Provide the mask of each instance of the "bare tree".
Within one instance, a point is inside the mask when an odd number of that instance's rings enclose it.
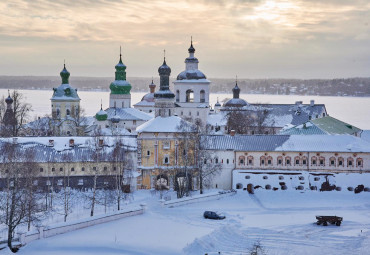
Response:
[[[7,182],[7,186],[5,190],[2,194],[5,195],[5,199],[1,199],[1,211],[6,212],[0,215],[0,221],[6,225],[8,230],[8,246],[13,252],[15,250],[12,245],[15,230],[19,225],[28,224],[28,228],[30,228],[31,223],[38,218],[37,214],[40,213],[40,208],[38,204],[38,200],[34,195],[33,181],[37,175],[37,165],[34,160],[35,151],[31,148],[21,148],[17,144],[5,142],[3,143],[1,148],[2,156],[2,164],[0,164],[1,169],[5,174]]]
[[[267,109],[261,105],[256,105],[253,109],[247,110],[231,109],[225,116],[227,120],[228,132],[232,130],[239,134],[249,134],[247,133],[256,134],[263,134],[268,129],[263,125],[269,113],[268,109]]]
[[[9,95],[11,96],[13,100],[12,109],[13,110],[11,118],[14,119],[8,127],[4,127],[4,118],[6,110],[6,107],[4,103],[4,97],[1,101],[0,106],[0,113],[3,129],[2,135],[5,136],[18,136],[20,135],[20,131],[23,127],[23,126],[29,119],[32,109],[31,105],[25,102],[25,98],[23,94],[16,90],[15,90]]]
[[[174,166],[173,176],[173,180],[178,199],[189,195],[192,188],[192,178],[196,171],[196,143],[194,143],[194,135],[196,134],[196,130],[195,126],[184,120],[182,120],[177,128],[176,139],[178,143],[177,147],[177,151],[175,151],[175,157],[177,160],[178,164]]]

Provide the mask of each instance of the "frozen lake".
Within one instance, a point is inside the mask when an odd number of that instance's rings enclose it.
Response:
[[[331,116],[363,129],[370,129],[370,98],[366,97],[340,97],[318,96],[281,95],[268,95],[246,94],[241,94],[241,98],[245,99],[248,103],[266,103],[285,104],[283,103],[293,104],[297,101],[303,101],[303,103],[308,104],[312,98],[318,104],[325,104],[328,114]],[[34,110],[32,114],[35,116],[43,116],[51,113],[51,104],[50,99],[52,95],[52,90],[18,90],[25,95],[28,103],[32,104]],[[109,91],[78,91],[81,101],[81,107],[84,108],[87,115],[95,115],[96,112],[100,110],[100,103],[102,100],[103,108],[107,108],[109,103]],[[210,99],[211,106],[215,104],[218,97],[221,103],[226,98],[231,98],[233,94],[211,94]],[[132,104],[139,102],[145,93],[132,93]],[[7,89],[0,89],[0,96],[7,96]]]

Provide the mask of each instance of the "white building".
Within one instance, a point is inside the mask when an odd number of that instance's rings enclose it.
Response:
[[[191,41],[191,45],[188,50],[189,54],[189,57],[185,59],[186,69],[178,75],[176,81],[173,82],[174,86],[175,96],[176,100],[176,104],[179,106],[176,110],[176,114],[181,117],[194,123],[198,120],[204,126],[206,125],[206,121],[209,111],[209,88],[211,83],[206,77],[198,68],[198,59],[194,56],[195,50]]]

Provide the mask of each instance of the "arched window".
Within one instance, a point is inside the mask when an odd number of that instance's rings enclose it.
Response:
[[[176,92],[176,102],[179,102],[180,100],[180,93],[178,89]]]
[[[60,115],[60,111],[59,107],[56,111],[57,117],[61,116]]]
[[[363,159],[361,158],[357,158],[356,162],[356,166],[359,167],[363,167]]]
[[[325,166],[325,158],[321,156],[319,159],[319,165],[321,166]]]
[[[329,166],[334,166],[335,168],[336,164],[336,158],[334,157],[330,157],[329,162]]]
[[[206,91],[202,90],[200,92],[200,102],[205,102],[205,92]]]
[[[344,165],[344,161],[343,157],[339,157],[338,160],[338,166],[339,166],[343,167]]]
[[[260,166],[264,166],[266,161],[265,156],[261,156],[260,159]]]
[[[217,156],[215,159],[215,163],[218,164],[219,162]]]
[[[282,165],[283,163],[283,157],[282,156],[278,156],[277,159],[277,165]]]
[[[167,155],[164,156],[164,162],[163,160],[164,164],[169,164],[169,156]]]
[[[291,157],[287,156],[289,157],[285,157],[285,165],[287,166],[291,166]]]
[[[273,160],[271,156],[268,156],[267,159],[267,165],[272,166]]]
[[[294,159],[294,164],[295,166],[299,166],[300,164],[300,157],[298,156],[297,155]]]
[[[253,156],[248,156],[247,159],[247,164],[251,166],[255,165],[254,164],[254,160]]]
[[[354,163],[353,161],[354,161],[352,157],[349,157],[347,160],[347,167],[353,167]]]
[[[194,94],[193,90],[190,90],[190,89],[186,91],[186,102],[194,102]]]
[[[240,156],[239,159],[239,165],[245,165],[245,157],[244,156]]]
[[[307,161],[308,161],[306,156],[305,156],[303,157],[302,158],[302,165],[307,166]]]
[[[315,156],[311,157],[311,164],[312,166],[316,166],[317,164],[317,158],[318,157]]]

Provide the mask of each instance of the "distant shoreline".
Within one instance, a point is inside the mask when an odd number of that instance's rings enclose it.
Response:
[[[323,79],[311,79],[307,80],[299,79],[239,79],[238,84],[242,94],[285,95],[314,96],[370,97],[370,77],[368,78]],[[0,89],[38,90],[50,90],[60,85],[60,77],[56,76],[0,76]],[[71,85],[81,91],[89,91],[104,92],[109,91],[109,85],[115,79],[112,77],[71,77],[70,80]],[[235,85],[235,79],[209,78],[212,82],[210,89],[210,93],[215,93],[232,94],[232,89]],[[152,78],[138,77],[130,77],[128,80],[132,86],[131,92],[148,93],[149,91],[148,85],[151,83]],[[159,78],[156,77],[152,79],[159,89]]]

